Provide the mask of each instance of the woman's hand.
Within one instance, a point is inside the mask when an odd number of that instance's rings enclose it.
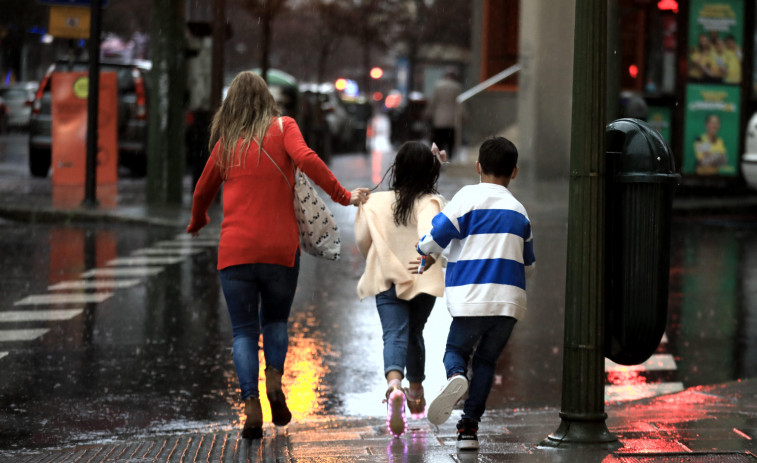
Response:
[[[187,227],[186,233],[190,234],[195,237],[197,237],[201,228],[202,228],[210,222],[209,214],[208,216],[207,212],[201,220],[195,220],[193,219]]]
[[[369,196],[370,192],[369,188],[356,188],[351,191],[350,204],[356,206],[358,206],[366,202]]]

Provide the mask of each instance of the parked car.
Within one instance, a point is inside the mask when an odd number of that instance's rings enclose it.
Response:
[[[34,96],[34,83],[24,83],[0,87],[0,99],[4,101],[6,116],[5,114],[4,126],[8,128],[27,128],[29,124],[31,112],[31,102]]]
[[[128,168],[134,176],[144,176],[147,168],[147,94],[145,69],[140,66],[129,64],[101,62],[100,72],[115,72],[117,76],[118,125],[117,130],[118,141],[119,165]],[[51,109],[51,76],[57,72],[89,71],[89,62],[70,62],[66,61],[52,64],[39,84],[33,100],[29,128],[29,165],[31,174],[36,177],[47,177],[51,164],[51,130],[52,126]]]
[[[426,121],[424,116],[427,102],[424,96],[421,92],[411,92],[405,99],[399,91],[392,91],[386,96],[385,102],[391,126],[391,132],[390,139],[393,144],[400,144],[405,141],[410,140],[418,140],[426,137],[427,127]]]
[[[373,113],[373,108],[370,102],[364,97],[354,97],[352,98],[342,98],[342,101],[347,111],[350,115],[351,121],[352,136],[349,142],[349,150],[354,151],[368,153],[367,133]]]
[[[300,90],[304,102],[301,111],[306,111],[305,103],[316,107],[316,111],[311,113],[323,118],[328,128],[328,139],[324,144],[329,147],[329,151],[334,152],[357,151],[364,152],[366,148],[366,133],[368,121],[372,112],[370,104],[362,98],[344,97],[336,90],[332,84],[300,84]],[[307,126],[308,122],[305,118],[301,118],[300,124]]]

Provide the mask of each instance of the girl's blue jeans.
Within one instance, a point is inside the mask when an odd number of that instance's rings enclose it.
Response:
[[[436,297],[425,294],[421,294],[408,301],[397,298],[394,284],[389,289],[376,295],[376,303],[383,330],[383,349],[384,371],[385,375],[392,371],[399,371],[410,382],[422,382],[425,378],[425,345],[423,337],[423,329],[434,305]]]
[[[228,309],[233,331],[233,357],[241,391],[241,399],[259,397],[258,383],[259,369],[258,353],[260,336],[262,327],[264,357],[267,366],[283,372],[288,345],[287,324],[297,284],[299,269],[299,254],[293,267],[270,264],[245,264],[228,267],[220,270],[220,280]]]
[[[462,417],[479,421],[485,410],[486,401],[491,390],[497,361],[508,341],[517,321],[514,317],[502,316],[488,316],[484,317],[454,317],[451,324],[443,360],[446,371],[447,379],[457,374],[465,376],[467,372],[469,359],[473,356],[472,361],[472,371],[468,391],[468,397],[465,402]]]

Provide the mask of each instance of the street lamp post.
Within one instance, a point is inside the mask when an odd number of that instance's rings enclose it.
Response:
[[[558,429],[547,437],[541,445],[547,447],[569,447],[577,445],[588,445],[613,448],[618,446],[617,437],[609,432],[605,422],[607,416],[604,410],[604,315],[605,293],[605,204],[606,200],[605,179],[605,157],[604,153],[607,57],[607,0],[576,0],[570,171],[568,240],[563,374],[562,389],[561,423]]]

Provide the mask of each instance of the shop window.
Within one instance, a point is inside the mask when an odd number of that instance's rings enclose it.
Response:
[[[619,12],[620,67],[620,81],[621,89],[652,95],[670,95],[674,93],[676,76],[677,15],[672,2],[653,2],[633,0],[622,0]]]
[[[482,81],[489,78],[513,65],[518,62],[518,48],[519,0],[485,0],[484,4],[482,56]],[[517,73],[497,84],[493,88],[505,90],[517,90]]]

